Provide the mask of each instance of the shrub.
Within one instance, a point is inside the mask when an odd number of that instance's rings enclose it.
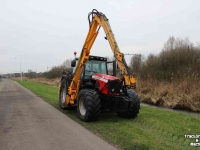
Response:
[[[72,68],[67,68],[63,65],[59,66],[54,66],[49,72],[45,72],[43,75],[43,77],[49,78],[50,79],[57,78],[61,77],[62,73],[62,70],[67,71],[68,71],[72,72]]]
[[[155,55],[151,54],[148,57],[142,64],[138,74],[141,79],[152,79],[160,81],[165,81],[172,82],[172,80],[177,79],[189,78],[197,80],[200,76],[199,74],[200,72],[200,50],[198,47],[194,47],[192,43],[190,43],[188,38],[183,39],[177,38],[176,41],[174,37],[170,37],[166,43],[165,42],[164,47],[163,49],[159,55]]]

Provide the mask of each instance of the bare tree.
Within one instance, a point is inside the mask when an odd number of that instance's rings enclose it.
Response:
[[[133,72],[137,74],[139,72],[141,65],[142,61],[141,60],[141,55],[133,55],[130,62],[130,67]]]
[[[184,39],[178,37],[177,39],[176,37],[175,44],[175,49],[177,50],[181,50],[179,49],[183,50],[181,49],[187,49],[188,50],[193,47],[193,46],[192,42],[191,44],[189,38],[187,37]]]
[[[171,50],[175,49],[175,41],[176,41],[174,37],[175,36],[170,36],[165,44],[164,43],[163,51]]]
[[[71,58],[67,59],[67,60],[63,62],[63,66],[67,67],[65,68],[70,68],[71,67],[71,63],[72,59]]]

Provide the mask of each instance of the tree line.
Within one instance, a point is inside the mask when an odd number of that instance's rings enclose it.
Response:
[[[142,61],[140,57],[139,59],[137,56],[132,57],[130,65],[132,71],[136,73],[137,77],[143,80],[151,79],[160,81],[164,81],[171,82],[174,80],[179,80],[184,78],[188,78],[196,80],[200,79],[200,45],[195,46],[194,44],[190,42],[189,38],[176,38],[172,36],[170,36],[166,43],[165,42],[162,51],[157,55],[153,54],[149,54],[147,58]]]
[[[134,55],[132,56],[130,61],[129,66],[132,71],[136,76],[138,78],[142,80],[146,80],[150,79],[154,80],[171,82],[174,80],[186,78],[192,78],[196,80],[200,79],[200,43],[198,43],[194,45],[187,37],[183,39],[178,37],[176,39],[174,36],[170,36],[166,42],[164,43],[163,48],[160,53],[156,55],[154,54],[149,54],[146,59],[145,57],[141,55]],[[46,78],[56,78],[61,76],[62,70],[68,71],[72,71],[71,64],[71,58],[68,58],[60,65],[52,67],[49,71],[43,73],[42,76]],[[114,60],[114,56],[106,56],[108,61],[110,61]],[[111,64],[108,67],[108,69],[111,73],[112,69],[112,68]],[[30,73],[30,77],[35,77],[35,76]]]

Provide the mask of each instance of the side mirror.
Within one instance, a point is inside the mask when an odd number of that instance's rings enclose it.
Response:
[[[76,59],[73,59],[71,62],[71,67],[75,67],[76,65]]]

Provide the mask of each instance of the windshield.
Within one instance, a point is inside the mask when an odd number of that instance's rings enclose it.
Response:
[[[85,79],[89,78],[92,74],[96,73],[107,74],[107,68],[106,64],[107,65],[105,61],[92,60],[88,60],[85,67]],[[76,67],[73,68],[73,73],[75,73],[78,62],[78,59],[76,62]],[[83,74],[83,72],[81,75],[82,78]]]
[[[107,74],[106,62],[104,61],[90,60],[88,61],[87,62],[85,68],[85,73],[93,72],[94,73],[98,73]]]
[[[88,61],[87,62],[85,68],[85,74],[84,79],[90,79],[91,75],[93,75],[95,73],[107,74],[106,62],[104,61],[90,60]]]
[[[85,67],[85,70],[87,73],[92,72],[98,73],[107,74],[107,69],[106,62],[104,61],[90,60],[88,60]],[[73,73],[75,73],[78,62],[78,60],[76,60],[76,67],[73,68]]]

